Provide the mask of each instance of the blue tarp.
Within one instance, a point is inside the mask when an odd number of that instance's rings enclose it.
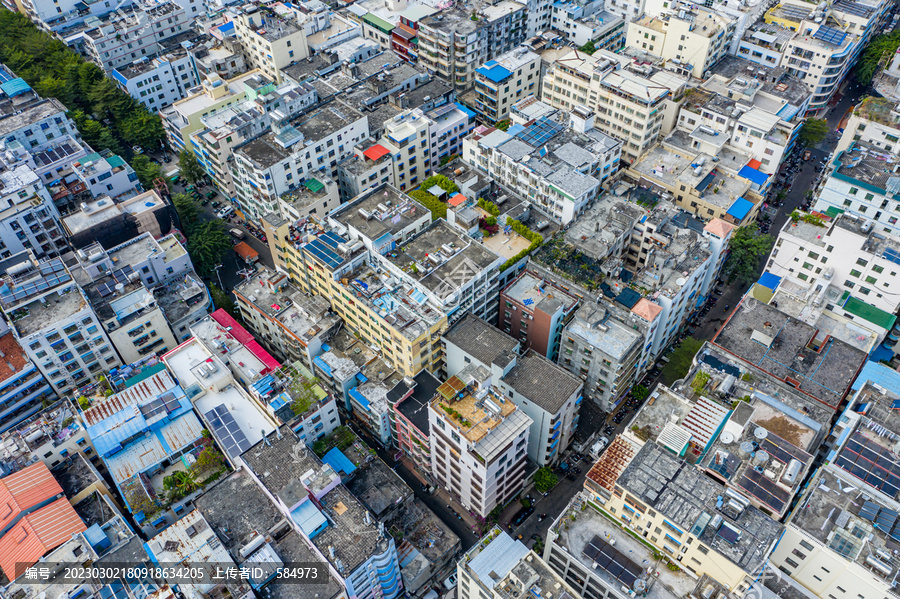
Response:
[[[774,291],[776,290],[782,279],[774,274],[768,272],[764,272],[760,278],[758,282],[760,285]]]
[[[330,465],[338,474],[342,472],[346,475],[350,475],[356,470],[356,466],[346,456],[342,451],[335,447],[328,451],[322,458],[323,463]]]
[[[743,198],[738,198],[731,206],[726,213],[741,222],[749,213],[753,207],[753,203]]]
[[[368,410],[370,405],[370,401],[366,398],[359,392],[357,387],[352,387],[349,392],[350,396],[357,400],[364,409]]]
[[[513,74],[511,72],[494,61],[488,61],[485,65],[477,69],[476,71],[481,74],[494,83],[500,83]]]
[[[764,185],[769,176],[756,169],[746,165],[739,172],[739,176],[743,177],[758,185]]]

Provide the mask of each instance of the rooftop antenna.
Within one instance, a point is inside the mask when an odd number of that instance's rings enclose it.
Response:
[[[276,438],[278,439],[282,439],[282,435],[280,431],[280,427],[276,427]]]
[[[271,447],[271,444],[267,437],[266,433],[264,429],[261,429],[262,434],[263,436],[263,440],[267,446]]]

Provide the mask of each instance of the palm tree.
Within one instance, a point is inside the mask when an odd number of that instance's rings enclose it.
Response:
[[[163,479],[163,488],[168,491],[172,499],[179,499],[188,495],[199,488],[199,484],[196,478],[196,474],[191,470],[177,471]]]

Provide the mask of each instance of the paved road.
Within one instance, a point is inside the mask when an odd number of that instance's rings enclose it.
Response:
[[[811,150],[811,160],[802,163],[801,171],[795,175],[791,189],[777,215],[771,224],[769,233],[776,238],[792,211],[804,203],[807,191],[813,188],[819,176],[815,171],[815,167],[822,161],[827,159],[836,146],[840,136],[836,130],[847,111],[865,95],[865,87],[850,82],[844,91],[844,95],[826,115],[831,133],[817,148]],[[736,305],[747,290],[747,285],[737,284],[723,287],[724,292],[717,303],[709,312],[700,326],[696,327],[694,337],[703,340],[709,340],[724,322],[728,312]],[[766,255],[766,260],[761,261],[757,271],[761,274],[768,259]]]
[[[242,281],[237,272],[247,267],[234,251],[230,251],[223,260],[223,266],[212,280],[218,285],[221,277],[221,284],[229,292]],[[260,263],[274,269],[274,264],[267,244],[254,237],[247,228],[240,224],[234,224],[222,221],[227,228],[241,228],[246,234],[244,241],[259,253]],[[215,216],[215,211],[211,203],[200,207],[200,219],[204,221],[222,220]],[[184,193],[184,184],[170,185],[172,193]],[[214,189],[210,184],[201,189],[201,194]],[[213,199],[221,202],[225,199],[220,195]],[[163,169],[171,168],[171,164],[163,164]]]

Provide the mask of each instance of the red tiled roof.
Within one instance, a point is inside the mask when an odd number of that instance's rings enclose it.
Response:
[[[4,381],[17,373],[22,371],[28,362],[23,349],[16,340],[12,332],[10,332],[0,338],[0,351],[6,357],[0,360],[0,381]]]
[[[250,258],[255,256],[258,257],[258,252],[245,242],[240,242],[234,246],[234,250],[241,258],[245,259]]]
[[[22,518],[0,539],[0,567],[10,581],[23,574],[25,569],[38,562],[40,558],[65,542],[74,534],[88,529],[66,498],[62,497],[50,504]]]
[[[456,207],[460,205],[465,202],[467,198],[461,193],[457,193],[457,194],[450,198],[449,202],[449,206]]]
[[[375,161],[390,153],[386,148],[379,144],[374,144],[367,149],[362,153],[369,159]]]
[[[22,512],[27,510],[63,493],[63,490],[43,462],[37,462],[32,465],[6,477],[0,479],[0,530],[4,529],[18,517]]]

